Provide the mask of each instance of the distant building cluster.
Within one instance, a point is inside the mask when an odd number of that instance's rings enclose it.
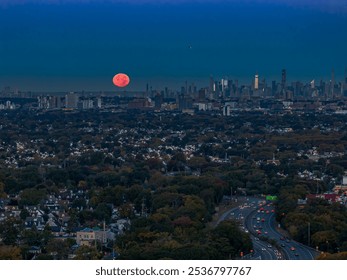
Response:
[[[332,192],[320,193],[312,194],[307,194],[305,199],[298,199],[298,205],[305,205],[310,202],[314,201],[318,199],[324,200],[331,204],[332,203],[338,203],[347,206],[347,172],[343,177],[342,184],[338,184],[333,187]],[[309,179],[320,180],[317,178],[312,178],[312,177]]]
[[[54,109],[79,109],[83,110],[90,109],[100,109],[102,105],[101,98],[80,98],[79,94],[71,92],[62,97],[60,96],[38,96],[37,99],[39,109],[47,109],[45,110]]]
[[[6,101],[5,103],[0,103],[0,110],[13,110],[17,108],[16,104],[10,101]]]
[[[335,73],[332,69],[330,81],[321,81],[312,80],[305,83],[301,81],[288,82],[286,69],[282,69],[280,82],[274,80],[270,82],[262,78],[260,74],[256,73],[250,84],[243,85],[236,79],[223,78],[219,80],[210,77],[208,86],[198,89],[194,83],[190,84],[186,81],[179,91],[171,90],[166,87],[162,90],[155,90],[147,84],[145,91],[133,92],[94,92],[44,93],[22,92],[5,87],[1,93],[0,98],[32,98],[37,99],[30,108],[42,110],[54,110],[58,109],[75,110],[101,109],[114,107],[109,98],[115,97],[127,99],[126,104],[120,104],[122,109],[135,110],[178,111],[193,114],[199,111],[216,111],[225,116],[230,116],[237,110],[273,110],[277,111],[286,110],[331,110],[341,114],[347,114],[347,106],[337,103],[347,99],[347,69],[342,81],[336,82]],[[5,105],[0,103],[0,109],[13,109],[18,108],[7,100]]]

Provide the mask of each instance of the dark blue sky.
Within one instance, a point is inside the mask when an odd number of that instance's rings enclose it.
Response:
[[[305,81],[324,79],[330,79],[331,69],[335,69],[336,79],[342,79],[347,62],[347,0],[336,1],[320,0],[313,1],[265,0],[223,0],[137,1],[96,1],[70,0],[60,1],[0,0],[0,89],[7,85],[22,90],[112,90],[112,76],[118,72],[126,72],[132,80],[127,90],[144,89],[147,81],[156,89],[167,85],[171,88],[179,88],[187,79],[189,83],[195,82],[199,86],[206,86],[210,75],[217,79],[226,77],[249,84],[257,71],[261,78],[280,80],[281,69],[286,68],[290,82],[299,79]]]

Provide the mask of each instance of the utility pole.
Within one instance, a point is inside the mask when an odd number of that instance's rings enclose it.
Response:
[[[103,241],[102,239],[103,244],[106,244],[106,233],[105,224],[105,220],[104,218],[103,225]]]
[[[310,246],[310,222],[308,222],[308,246]]]
[[[232,202],[232,187],[230,187],[230,205]]]
[[[143,218],[145,211],[145,199],[143,196],[141,207],[141,215]]]

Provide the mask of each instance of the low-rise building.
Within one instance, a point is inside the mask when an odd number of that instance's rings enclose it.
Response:
[[[103,230],[97,227],[95,228],[85,228],[82,230],[77,232],[76,235],[76,243],[81,246],[81,245],[90,246],[94,244],[96,243],[94,242],[100,242],[104,244],[108,241],[110,240],[114,240],[115,234],[113,233],[109,230]]]

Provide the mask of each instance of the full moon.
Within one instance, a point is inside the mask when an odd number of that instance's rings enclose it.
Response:
[[[113,78],[113,84],[118,87],[124,87],[128,85],[130,81],[130,77],[129,79],[128,75],[121,73],[116,74]]]

